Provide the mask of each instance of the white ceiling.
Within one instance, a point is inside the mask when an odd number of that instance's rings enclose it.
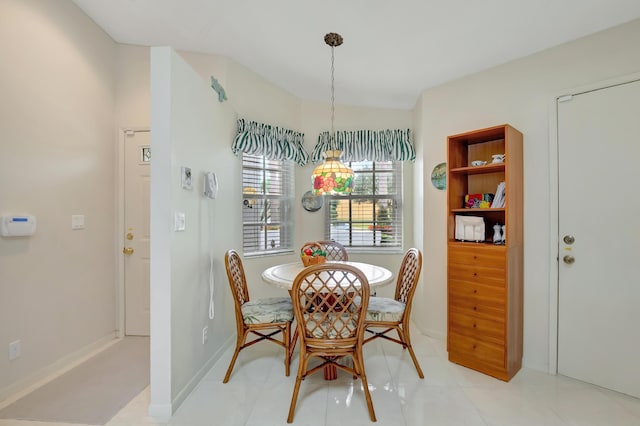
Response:
[[[341,104],[407,109],[412,108],[423,90],[440,84],[640,17],[640,0],[331,0],[315,1],[292,0],[72,0],[118,43],[154,46],[171,46],[175,49],[228,56],[278,86],[303,99],[330,102],[331,50],[322,40],[327,32],[339,32],[344,38],[344,45],[335,48],[335,102]]]

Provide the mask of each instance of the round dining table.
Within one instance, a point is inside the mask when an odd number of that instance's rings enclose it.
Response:
[[[305,267],[301,261],[297,262],[283,264],[272,266],[263,271],[262,275],[262,279],[267,283],[290,291],[296,277]],[[351,265],[361,270],[368,280],[370,288],[382,286],[392,282],[393,278],[392,272],[383,267],[371,264],[361,262],[343,261],[328,261],[325,263],[335,263]],[[337,371],[335,365],[325,365],[324,370],[324,376],[325,380],[333,380],[337,378]],[[290,349],[292,355],[297,340],[298,330],[296,328],[292,339],[294,342]]]
[[[267,268],[262,274],[262,279],[267,283],[285,289],[290,290],[296,277],[305,267],[301,262],[285,263]],[[345,261],[327,261],[326,263],[346,264],[357,268],[363,272],[369,283],[370,288],[386,285],[393,280],[393,275],[391,271],[383,267],[371,264],[361,262]]]

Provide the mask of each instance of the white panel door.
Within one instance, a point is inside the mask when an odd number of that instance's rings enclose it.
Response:
[[[558,373],[640,398],[640,367],[638,363],[640,351],[640,198],[638,191],[640,184],[640,82],[636,81],[572,96],[571,100],[558,103],[559,251]]]
[[[149,223],[150,211],[150,131],[135,131],[125,136],[125,179],[125,195],[124,220],[125,226],[123,240],[124,271],[125,289],[125,335],[149,336],[150,330],[150,227]]]

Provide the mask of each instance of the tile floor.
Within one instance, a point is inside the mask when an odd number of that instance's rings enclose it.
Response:
[[[400,346],[387,342],[375,341],[365,346],[365,365],[379,425],[490,426],[550,426],[571,425],[640,426],[640,400],[561,376],[553,376],[524,368],[508,383],[503,382],[448,362],[444,342],[415,333],[413,337],[415,349],[426,378],[419,379],[408,355]],[[239,425],[256,426],[285,425],[298,362],[294,356],[291,377],[285,377],[281,353],[276,345],[260,344],[241,352],[228,385],[221,383],[231,355],[231,350],[217,363],[167,423],[158,422],[148,416],[149,390],[144,391],[110,421],[107,426],[143,426],[148,425],[193,426]],[[302,383],[293,425],[371,425],[359,381],[354,381],[341,372],[335,381],[325,382],[320,371]],[[0,420],[0,426],[80,426],[48,423]]]

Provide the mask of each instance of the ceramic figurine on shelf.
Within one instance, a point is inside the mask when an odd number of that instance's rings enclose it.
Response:
[[[498,163],[503,163],[505,160],[505,155],[503,154],[494,154],[496,155],[492,155],[492,160],[491,162],[495,164]]]
[[[502,238],[501,233],[501,225],[498,223],[496,223],[493,227],[494,230],[493,241],[494,244],[501,244],[503,236]]]
[[[502,244],[506,244],[506,225],[502,225],[502,233],[501,242]]]

